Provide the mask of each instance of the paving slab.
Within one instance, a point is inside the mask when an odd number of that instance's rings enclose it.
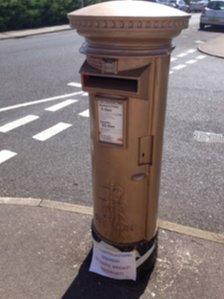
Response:
[[[214,39],[212,39],[206,42],[199,45],[198,48],[200,51],[209,55],[215,56],[217,57],[224,58],[224,38],[223,33],[222,35]]]
[[[224,261],[223,257],[224,245],[190,236],[183,235],[162,229],[159,232],[159,248],[157,264],[149,280],[129,284],[108,279],[101,277],[88,271],[88,264],[91,257],[91,236],[90,232],[91,216],[44,207],[0,204],[0,251],[0,267],[1,271],[0,288],[0,298],[17,299],[50,299],[54,298],[73,299],[93,299],[97,298],[135,299],[139,298],[180,299],[198,298],[209,299],[223,298],[224,288],[223,282],[224,268]]]

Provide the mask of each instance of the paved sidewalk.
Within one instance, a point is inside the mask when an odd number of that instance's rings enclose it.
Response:
[[[224,245],[224,238],[219,238],[220,243],[177,233],[162,229],[159,232],[159,254],[157,264],[149,282],[143,282],[139,284],[126,285],[122,283],[112,282],[88,272],[88,261],[87,256],[91,248],[91,240],[90,229],[92,209],[78,206],[30,199],[20,202],[13,200],[0,200],[0,248],[1,252],[0,259],[1,278],[0,283],[0,298],[17,299],[73,299],[111,299],[135,299],[139,298],[180,299],[219,299],[223,298],[224,288],[223,280],[224,274],[224,261],[223,257]]]
[[[222,58],[224,58],[224,38],[223,33],[222,35],[214,39],[212,39],[204,43],[199,45],[198,49],[202,52],[207,54],[210,55]]]
[[[59,26],[54,26],[38,28],[33,29],[21,30],[12,31],[4,32],[0,32],[0,40],[16,38],[22,38],[24,37],[36,35],[50,33],[58,32],[62,31],[69,30],[71,29],[69,25],[57,25]]]

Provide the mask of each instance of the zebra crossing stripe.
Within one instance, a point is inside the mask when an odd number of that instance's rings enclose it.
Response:
[[[197,60],[193,59],[186,61],[187,64],[193,64],[197,62]]]
[[[77,102],[78,100],[73,99],[69,99],[67,100],[62,102],[46,108],[44,109],[47,111],[55,112],[68,106]]]
[[[67,86],[80,88],[83,86],[79,83],[77,82],[70,82],[67,84]]]
[[[1,150],[0,153],[0,164],[8,160],[17,155],[18,154],[9,150]]]
[[[22,103],[10,106],[8,106],[0,108],[0,112],[8,111],[11,110],[23,107],[27,107],[30,106],[47,102],[52,101],[58,100],[61,99],[78,95],[84,95],[84,93],[83,91],[79,91],[77,92],[56,96],[43,99],[29,102]]]
[[[31,138],[41,141],[45,141],[49,139],[59,133],[72,126],[72,124],[61,122],[57,124],[35,135]]]
[[[0,127],[0,132],[5,133],[6,133],[18,127],[22,126],[35,120],[39,118],[39,116],[33,115],[30,115],[26,116],[22,118],[15,120]]]
[[[85,110],[83,112],[79,113],[80,116],[85,117],[89,117],[89,109]]]
[[[197,55],[199,56],[195,57],[195,59],[199,59],[200,60],[206,58],[206,56],[204,55]]]
[[[172,70],[178,70],[182,69],[186,67],[186,65],[182,64],[180,64],[172,68]]]

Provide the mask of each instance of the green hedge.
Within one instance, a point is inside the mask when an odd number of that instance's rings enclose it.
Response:
[[[61,24],[64,24],[68,22],[67,13],[71,11],[79,8],[83,5],[86,6],[94,3],[101,2],[100,0],[0,0],[0,31],[14,30],[18,29],[27,28],[31,28]]]

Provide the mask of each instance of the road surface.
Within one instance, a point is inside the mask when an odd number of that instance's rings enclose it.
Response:
[[[79,70],[84,58],[78,51],[83,40],[73,31],[57,33],[25,38],[0,41],[0,197],[30,197],[55,200],[88,205],[92,205],[91,182],[91,169],[89,143],[88,96],[81,91],[80,84]],[[198,30],[198,14],[193,14],[190,27],[174,40],[175,48],[172,55],[170,74],[162,170],[159,218],[216,232],[224,233],[224,161],[223,157],[224,151],[224,128],[223,122],[224,108],[224,60],[205,55],[197,51],[198,44],[218,36],[221,32],[209,30],[203,32]],[[219,134],[208,136],[207,132]]]

